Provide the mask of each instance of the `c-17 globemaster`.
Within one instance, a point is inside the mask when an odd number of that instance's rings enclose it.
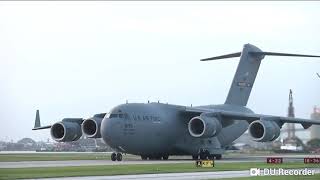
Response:
[[[191,155],[193,159],[221,159],[225,150],[232,142],[243,134],[247,129],[254,141],[263,142],[273,141],[279,137],[281,129],[284,123],[300,123],[306,130],[313,124],[320,124],[320,121],[306,119],[256,114],[246,106],[262,59],[266,56],[288,56],[311,57],[320,57],[320,56],[267,52],[263,52],[258,48],[250,44],[245,44],[242,51],[235,53],[204,59],[200,61],[206,61],[237,57],[241,57],[228,94],[224,104],[192,107],[158,103],[128,103],[119,105],[115,107],[108,113],[97,114],[92,117],[87,119],[79,118],[65,118],[55,124],[41,127],[40,125],[39,110],[37,113],[34,130],[51,128],[51,135],[53,139],[59,142],[77,141],[83,134],[90,138],[102,138],[115,152],[111,154],[111,159],[121,161],[122,159],[122,153],[140,155],[143,160],[150,159],[160,159],[167,160],[170,155]]]

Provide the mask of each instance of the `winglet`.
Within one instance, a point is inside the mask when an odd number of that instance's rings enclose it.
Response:
[[[51,125],[46,126],[42,126],[41,128],[40,117],[39,110],[37,110],[36,113],[36,115],[34,127],[32,130],[38,130],[51,128]]]
[[[41,127],[40,119],[39,110],[37,110],[36,113],[36,115],[34,127],[35,128]]]

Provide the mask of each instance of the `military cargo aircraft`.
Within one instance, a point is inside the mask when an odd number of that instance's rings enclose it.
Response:
[[[273,141],[279,137],[281,129],[284,123],[300,123],[305,129],[308,128],[313,124],[320,124],[319,121],[298,118],[275,116],[270,115],[256,114],[246,106],[261,62],[265,56],[287,56],[310,57],[320,57],[320,56],[296,54],[269,52],[263,52],[258,48],[250,44],[245,44],[242,51],[235,53],[204,59],[200,61],[208,61],[228,58],[241,57],[228,94],[224,104],[216,105],[208,105],[193,107],[159,103],[128,103],[119,105],[115,107],[108,113],[97,114],[90,118],[65,118],[53,125],[45,126],[40,126],[39,110],[37,112],[34,130],[45,129],[50,128],[52,138],[56,141],[60,142],[77,141],[83,134],[89,138],[102,138],[115,152],[110,155],[113,161],[122,161],[122,153],[138,155],[144,160],[149,159],[160,159],[167,160],[170,155],[191,155],[193,159],[221,159],[225,150],[232,142],[243,134],[247,129],[254,141],[263,142]]]

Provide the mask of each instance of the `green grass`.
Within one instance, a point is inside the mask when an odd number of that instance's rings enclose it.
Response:
[[[5,162],[24,161],[50,161],[69,160],[109,160],[110,158],[110,154],[102,153],[36,153],[24,154],[20,154],[16,153],[18,154],[0,154],[0,162]]]
[[[316,175],[306,176],[262,176],[246,177],[236,178],[232,178],[232,180],[248,180],[246,179],[251,180],[289,180],[287,179],[294,180],[319,180],[320,178],[320,174],[314,174]],[[228,180],[227,178],[226,180]]]
[[[241,170],[248,170],[253,167],[260,168],[294,168],[315,167],[319,167],[319,165],[313,164],[293,163],[289,163],[277,165],[272,164],[260,163],[222,163],[216,162],[215,168],[196,168],[194,162],[189,163],[167,164],[151,164],[145,165],[141,164],[137,165],[110,165],[102,166],[104,165],[94,166],[84,166],[62,167],[52,167],[30,168],[16,168],[0,169],[0,179],[8,179],[31,178],[60,177],[75,176],[89,176],[112,175],[141,174],[154,173],[164,173],[187,172],[212,171]]]

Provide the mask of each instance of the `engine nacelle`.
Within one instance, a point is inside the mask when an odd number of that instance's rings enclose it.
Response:
[[[209,117],[201,115],[202,116],[197,116],[192,118],[189,122],[188,125],[188,129],[191,136],[196,137],[206,138],[215,136],[221,131],[222,127],[222,126],[218,118],[214,117]]]
[[[249,132],[252,137],[254,141],[261,142],[273,141],[274,140],[278,138],[280,134],[280,128],[278,124],[274,121],[264,120],[255,120],[257,121],[253,121],[249,126]]]
[[[98,118],[92,117],[94,118],[87,119],[83,122],[81,127],[82,129],[82,131],[87,137],[92,138],[101,138],[101,131],[100,133],[102,118]]]
[[[75,122],[61,121],[62,122],[58,122],[52,125],[51,130],[51,135],[54,140],[60,142],[66,142],[75,141],[79,139],[82,135],[82,133],[81,128],[79,123]]]

